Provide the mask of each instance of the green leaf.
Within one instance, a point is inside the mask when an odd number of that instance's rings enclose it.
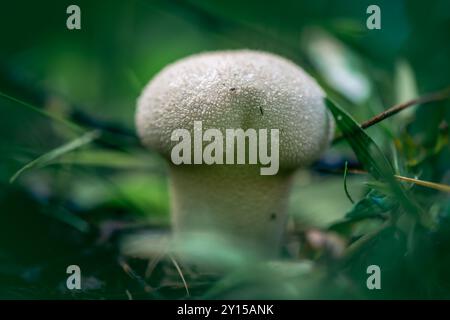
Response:
[[[360,219],[376,217],[381,217],[383,213],[391,209],[395,206],[395,202],[389,197],[381,195],[377,192],[371,191],[365,198],[360,201],[353,207],[351,211],[346,214],[346,218],[355,219]]]
[[[45,213],[50,216],[76,229],[81,232],[88,232],[90,228],[90,225],[83,219],[77,215],[63,208],[58,209],[60,210],[47,210]]]
[[[332,113],[338,126],[344,137],[350,145],[355,153],[359,161],[369,173],[377,179],[385,178],[388,179],[393,179],[394,171],[389,162],[375,143],[363,130],[355,120],[346,112],[340,108],[333,102],[330,99],[326,98],[326,105]]]
[[[28,163],[16,172],[10,179],[10,183],[13,183],[21,174],[27,170],[34,168],[39,168],[43,167],[47,165],[57,158],[65,154],[74,150],[90,143],[96,139],[100,136],[100,132],[97,130],[93,131],[90,131],[79,137],[43,155]]]
[[[164,171],[160,168],[164,165],[154,157],[145,156],[141,154],[132,153],[127,153],[119,151],[103,150],[85,150],[78,152],[75,154],[68,154],[53,160],[51,164],[66,164],[99,167],[105,167],[119,169],[143,169],[156,171]]]
[[[367,194],[365,198],[362,199],[354,205],[350,211],[346,214],[344,219],[336,222],[329,226],[328,229],[333,231],[345,233],[351,228],[354,224],[366,219],[374,219],[372,218],[386,219],[386,215],[383,214],[390,210],[394,209],[397,204],[391,197],[385,196],[374,190],[373,190]]]
[[[394,177],[395,172],[391,164],[376,144],[364,131],[360,126],[347,112],[343,110],[328,98],[325,98],[325,103],[334,116],[336,122],[344,137],[350,145],[362,166],[377,180],[386,182],[388,186],[396,196],[399,201],[406,212],[413,214],[419,214],[421,210],[408,195],[401,184]]]

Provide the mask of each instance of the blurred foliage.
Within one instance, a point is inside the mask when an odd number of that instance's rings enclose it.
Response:
[[[369,1],[215,1],[185,0],[77,1],[82,13],[82,30],[69,31],[66,27],[68,1],[17,1],[1,4],[0,25],[0,298],[110,299],[211,298],[284,298],[289,299],[334,298],[450,298],[450,194],[393,178],[393,174],[450,185],[449,99],[442,99],[408,108],[364,131],[357,125],[395,104],[446,88],[450,85],[450,2],[444,0],[428,1],[376,1],[381,8],[382,30],[367,30],[365,26]],[[234,265],[225,272],[208,273],[181,262],[162,247],[169,232],[169,196],[164,162],[152,153],[143,149],[136,138],[133,121],[136,98],[147,81],[167,64],[192,53],[232,48],[248,48],[270,51],[291,58],[317,79],[332,100],[328,104],[345,139],[338,142],[310,169],[298,171],[290,201],[289,234],[281,261],[262,263],[211,246],[210,238],[200,238],[187,245],[198,254]],[[65,286],[67,265],[79,264],[83,277],[83,290],[70,292]],[[375,264],[382,269],[382,290],[368,290],[366,267]],[[124,238],[135,237],[133,258],[124,254]],[[344,188],[343,170],[348,160],[349,168],[345,181],[348,193],[355,202],[351,204]],[[363,167],[369,174],[353,174]]]

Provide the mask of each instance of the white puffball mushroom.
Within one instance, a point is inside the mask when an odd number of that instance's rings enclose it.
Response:
[[[333,134],[334,123],[323,101],[324,93],[314,79],[291,61],[273,54],[248,50],[234,50],[195,54],[167,66],[148,83],[138,100],[136,119],[138,133],[144,145],[158,152],[169,161],[170,173],[171,211],[175,238],[179,238],[197,231],[207,231],[220,235],[238,245],[273,256],[279,252],[287,218],[286,209],[293,172],[296,168],[306,166],[319,157],[327,147]],[[275,175],[260,175],[260,165],[238,164],[186,164],[176,165],[171,162],[171,150],[178,142],[170,140],[173,130],[184,128],[193,133],[194,121],[202,121],[204,130],[208,128],[217,128],[223,132],[227,129],[279,129],[279,172]]]

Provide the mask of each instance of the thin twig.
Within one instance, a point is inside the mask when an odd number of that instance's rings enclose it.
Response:
[[[166,250],[159,252],[153,259],[149,260],[145,273],[145,277],[146,279],[150,278],[151,275],[156,267],[162,259],[166,254]]]
[[[395,105],[385,110],[379,114],[363,122],[360,126],[362,129],[366,129],[410,107],[416,105],[420,104],[424,104],[436,101],[447,99],[450,95],[450,87],[437,92],[431,93],[425,95],[411,100],[406,102]],[[333,143],[339,142],[343,139],[343,135],[339,135],[334,138]]]
[[[125,292],[128,298],[128,300],[133,300],[133,298],[130,292],[128,291],[130,290],[125,290]]]
[[[363,130],[370,127],[377,123],[382,121],[387,118],[405,109],[414,105],[427,103],[442,100],[448,98],[450,93],[450,87],[443,90],[425,95],[421,97],[416,98],[406,102],[395,105],[370,119],[364,122],[360,125]]]
[[[169,256],[176,269],[179,274],[184,286],[188,297],[190,297],[190,294],[188,286],[183,274],[179,265],[172,255],[169,254]]]
[[[450,193],[450,185],[449,185],[422,180],[417,179],[403,176],[399,175],[394,175],[395,178],[402,181],[409,182],[425,187],[433,189],[444,192]],[[354,169],[350,169],[346,171],[348,172],[346,173],[360,174],[368,174],[368,172],[363,170]]]
[[[153,288],[148,284],[131,268],[129,264],[122,259],[119,259],[119,264],[122,268],[125,273],[131,278],[137,281],[142,288],[143,288],[145,292],[149,293],[154,291],[154,288]]]
[[[413,183],[421,186],[430,188],[444,192],[450,193],[450,186],[448,185],[422,180],[406,177],[398,175],[393,176],[399,180]]]

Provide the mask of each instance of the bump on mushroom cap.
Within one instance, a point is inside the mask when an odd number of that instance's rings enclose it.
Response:
[[[202,53],[190,56],[167,66],[154,77],[144,89],[138,100],[136,123],[139,136],[145,145],[160,152],[164,157],[170,157],[171,148],[177,143],[170,140],[173,130],[182,128],[190,130],[192,135],[194,121],[203,121],[203,129],[216,128],[225,133],[225,129],[280,129],[280,169],[287,169],[305,165],[315,160],[328,145],[334,129],[334,123],[323,101],[324,93],[317,83],[304,70],[285,58],[266,52],[247,50],[231,50]]]

